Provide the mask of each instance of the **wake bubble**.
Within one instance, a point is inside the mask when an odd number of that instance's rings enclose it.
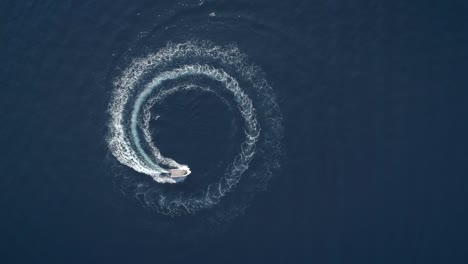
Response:
[[[279,142],[281,131],[281,116],[271,88],[265,79],[261,70],[247,61],[247,57],[234,45],[224,46],[217,46],[207,41],[189,41],[184,43],[176,44],[171,43],[157,52],[134,60],[130,64],[113,83],[114,89],[109,108],[110,115],[108,145],[111,152],[119,162],[138,172],[152,177],[156,184],[183,182],[186,177],[176,178],[169,177],[171,169],[183,169],[191,172],[188,165],[180,164],[172,158],[163,156],[153,141],[150,131],[151,108],[169,95],[184,90],[200,90],[219,94],[213,88],[199,86],[193,83],[169,87],[168,83],[193,77],[207,78],[219,84],[215,88],[222,89],[230,94],[243,120],[245,137],[239,147],[239,151],[218,181],[207,185],[205,189],[195,193],[178,192],[172,195],[147,184],[139,184],[136,188],[137,195],[143,195],[144,203],[161,213],[173,216],[196,212],[213,206],[219,202],[223,196],[232,191],[249,168],[258,148],[262,150],[262,157],[258,159],[263,162],[264,167],[255,172],[250,173],[249,177],[254,179],[251,184],[261,187],[268,182],[273,168],[278,166],[276,153],[279,152]],[[227,98],[217,96],[227,104]]]

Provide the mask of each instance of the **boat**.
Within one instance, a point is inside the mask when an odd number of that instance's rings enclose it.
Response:
[[[169,169],[170,177],[172,178],[176,178],[185,177],[189,175],[190,173],[190,171],[186,169],[171,169],[170,171]]]
[[[185,180],[185,179],[191,172],[189,168],[186,166],[184,165],[180,167],[175,169],[167,169],[166,171],[159,174],[159,177],[161,177],[173,179],[174,182],[180,182]]]

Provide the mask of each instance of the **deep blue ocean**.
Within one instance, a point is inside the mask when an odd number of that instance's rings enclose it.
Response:
[[[1,0],[0,8],[0,263],[338,263],[468,263],[468,150],[466,111],[468,95],[468,1],[386,1],[378,0],[248,1],[226,0],[162,1],[156,0],[114,1],[31,1]],[[109,147],[109,126],[114,109],[110,109],[116,83],[135,60],[178,44],[193,43],[203,51],[217,46],[240,51],[224,60],[202,55],[185,55],[170,63],[181,65],[201,65],[206,62],[233,74],[252,65],[256,67],[255,83],[269,88],[268,92],[260,92],[246,79],[238,78],[238,84],[252,100],[260,130],[259,140],[238,183],[216,202],[204,190],[209,183],[219,181],[238,152],[249,155],[242,142],[250,115],[239,111],[237,98],[225,90],[215,93],[198,88],[177,91],[164,97],[150,111],[149,132],[161,153],[191,167],[193,173],[181,184],[162,184],[120,162]],[[164,82],[168,88],[194,83],[215,89],[222,85],[210,77],[191,75]],[[201,193],[206,194],[204,203],[191,202],[179,207],[183,215],[169,215],[162,210],[161,199],[194,199]],[[246,64],[227,63],[243,56]],[[162,72],[149,71],[147,79]],[[227,189],[224,181],[215,192]]]

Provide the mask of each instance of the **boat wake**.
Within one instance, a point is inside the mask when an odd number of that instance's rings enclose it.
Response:
[[[281,116],[272,91],[259,67],[252,65],[244,54],[234,45],[219,46],[207,41],[190,41],[178,44],[170,43],[156,52],[133,60],[130,64],[113,82],[114,89],[109,109],[110,114],[109,131],[107,140],[110,151],[119,162],[138,172],[152,177],[154,184],[146,182],[135,186],[136,194],[143,198],[144,204],[162,213],[171,216],[194,213],[217,204],[226,194],[232,191],[249,169],[252,161],[257,157],[260,167],[248,175],[248,184],[260,188],[265,186],[271,176],[271,170],[278,165],[279,140],[281,135]],[[196,192],[184,192],[170,193],[157,186],[166,183],[176,183],[184,181],[191,171],[188,165],[181,164],[171,158],[163,156],[153,141],[150,130],[151,110],[155,104],[163,100],[169,95],[185,90],[199,90],[216,93],[223,101],[231,100],[236,105],[243,122],[245,135],[238,152],[217,181]],[[219,85],[207,87],[196,83],[197,78],[207,78]],[[171,177],[173,171],[182,172],[182,177]],[[219,95],[226,92],[231,96],[227,98]]]

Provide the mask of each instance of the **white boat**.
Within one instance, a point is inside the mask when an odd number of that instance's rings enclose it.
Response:
[[[175,183],[177,182],[181,182],[185,180],[185,176],[186,178],[191,172],[189,168],[186,166],[184,165],[176,169],[170,169],[166,170],[166,172],[159,174],[159,177],[170,178],[169,182]]]
[[[191,172],[187,169],[171,169],[170,171],[169,169],[170,177],[172,178],[176,178],[185,177],[189,175],[190,173]]]

